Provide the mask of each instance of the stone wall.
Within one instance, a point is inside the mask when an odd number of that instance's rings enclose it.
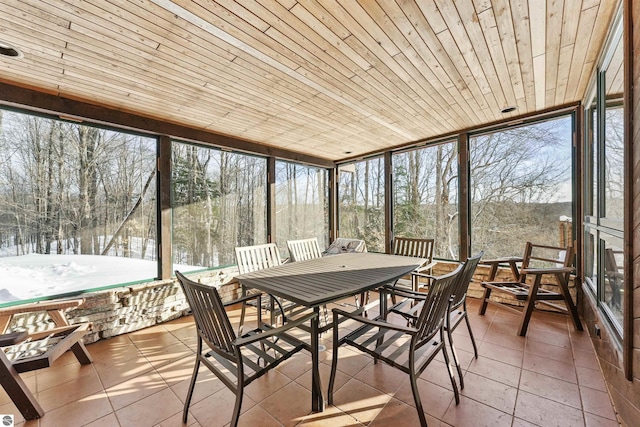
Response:
[[[83,294],[85,303],[78,308],[67,312],[70,323],[89,322],[93,323],[93,331],[85,337],[85,343],[89,343],[142,329],[181,317],[189,313],[189,308],[178,282],[173,279],[116,288]],[[191,279],[203,283],[217,286],[224,302],[238,297],[240,293],[239,285],[234,278],[238,270],[234,267],[224,269],[202,272],[188,275]],[[16,315],[8,329],[26,329],[30,331],[53,328],[53,323],[44,312],[35,312],[27,315]],[[488,277],[489,267],[479,265],[470,287],[468,296],[481,299],[483,292],[480,282]],[[445,262],[438,262],[432,273],[436,275],[446,274],[456,268],[457,263]],[[508,268],[498,270],[497,280],[510,280],[511,273]],[[512,298],[501,301],[515,302]],[[494,295],[491,299],[497,299],[500,295]]]
[[[190,311],[183,293],[176,279],[127,286],[83,294],[84,304],[76,309],[66,312],[69,323],[90,322],[94,325],[92,332],[85,337],[85,344],[138,330],[181,317]],[[238,273],[235,267],[188,275],[193,280],[218,286],[223,301],[229,301],[239,296],[239,284],[232,278]],[[49,316],[42,312],[35,312],[15,316],[8,330],[23,329],[31,331],[49,329],[54,326]]]

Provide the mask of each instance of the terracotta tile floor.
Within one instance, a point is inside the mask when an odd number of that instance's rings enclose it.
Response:
[[[430,426],[619,426],[592,346],[587,334],[574,332],[566,316],[535,312],[526,338],[517,337],[518,318],[505,311],[490,307],[486,316],[477,316],[478,300],[471,300],[469,312],[480,355],[477,360],[473,358],[471,343],[463,324],[455,332],[455,342],[464,368],[465,388],[461,392],[461,403],[456,406],[443,361],[435,360],[422,374],[419,384],[424,409]],[[22,375],[47,414],[39,420],[25,422],[4,392],[0,390],[0,414],[15,414],[17,424],[25,427],[40,426],[103,426],[107,427],[182,426],[181,413],[194,360],[195,330],[190,316],[172,322],[92,344],[87,347],[95,360],[92,365],[80,366],[70,352],[57,360],[55,367]],[[303,351],[247,388],[240,418],[240,426],[419,426],[407,375],[384,364],[374,365],[371,358],[347,347],[340,350],[334,407],[329,405],[323,413],[310,414],[310,356]],[[203,368],[196,386],[187,426],[224,426],[229,424],[234,396],[217,378]],[[328,381],[331,353],[328,349],[321,354],[321,373],[325,390]],[[231,321],[238,321],[239,309],[230,312]],[[331,346],[331,333],[322,338],[327,347]]]

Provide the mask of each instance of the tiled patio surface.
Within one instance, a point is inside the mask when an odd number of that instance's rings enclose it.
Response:
[[[461,402],[456,407],[444,363],[436,359],[418,379],[423,405],[430,426],[564,426],[619,426],[591,343],[586,332],[575,332],[566,316],[535,312],[526,338],[517,337],[518,317],[490,306],[486,316],[477,315],[478,301],[470,300],[471,322],[479,348],[479,358],[474,360],[470,340],[462,323],[455,333],[455,340],[465,373],[465,388],[461,392]],[[192,317],[187,317],[171,322],[86,346],[94,359],[93,365],[80,366],[70,352],[59,359],[54,367],[22,375],[47,414],[39,420],[25,422],[4,392],[0,389],[0,414],[15,414],[17,426],[72,427],[78,426],[109,427],[182,426],[181,415],[194,360],[195,332]],[[340,350],[334,407],[329,405],[323,413],[311,414],[310,369],[311,359],[307,352],[300,353],[246,388],[240,421],[243,426],[419,426],[407,375],[384,364],[374,365],[372,359],[349,348]],[[204,427],[229,425],[234,395],[204,367],[196,385],[187,425]],[[332,354],[329,348],[321,354],[321,372],[325,397]],[[229,316],[237,322],[239,310],[232,310]],[[330,348],[331,333],[321,340]]]

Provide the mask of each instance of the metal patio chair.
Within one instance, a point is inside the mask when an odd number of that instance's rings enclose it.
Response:
[[[341,345],[350,345],[373,356],[375,362],[380,360],[408,374],[418,415],[422,426],[427,425],[418,389],[417,378],[441,350],[443,355],[457,404],[459,403],[459,393],[445,346],[444,327],[451,300],[452,293],[463,268],[461,264],[456,270],[443,276],[435,277],[427,294],[420,294],[419,299],[424,302],[414,326],[403,326],[387,321],[382,317],[370,319],[337,309],[333,309],[333,355],[331,373],[329,382],[328,399],[329,404],[333,404],[333,392],[338,360],[338,350]],[[345,320],[352,320],[362,325],[339,339],[339,323]]]
[[[451,350],[458,374],[460,383],[460,388],[463,389],[464,385],[463,375],[459,359],[454,345],[453,332],[464,319],[465,321],[474,351],[474,357],[478,359],[478,352],[477,347],[468,316],[466,302],[467,292],[478,264],[484,252],[480,252],[478,255],[468,258],[463,264],[463,269],[456,282],[452,294],[452,301],[449,310],[449,314],[446,319],[445,328]],[[422,308],[424,302],[414,303],[411,299],[422,294],[408,291],[404,291],[404,296],[409,297],[391,307],[388,311],[398,314],[407,319],[409,325],[414,325]],[[423,273],[413,273],[416,274],[425,274]],[[431,279],[435,276],[429,276]]]
[[[624,269],[620,266],[618,264],[616,256],[622,254],[622,251],[617,251],[612,248],[606,248],[605,251],[604,275],[607,280],[606,282],[609,286],[611,294],[609,301],[610,306],[615,309],[621,310],[622,296],[624,288]]]
[[[237,426],[243,398],[244,388],[252,382],[302,349],[309,349],[309,345],[288,334],[289,330],[299,326],[315,317],[314,312],[276,328],[262,322],[259,309],[257,327],[240,336],[236,336],[225,310],[225,306],[250,299],[261,300],[261,294],[251,294],[234,301],[223,303],[215,287],[196,283],[177,271],[176,275],[192,311],[197,331],[197,344],[196,359],[183,411],[183,423],[187,422],[188,412],[201,362],[210,370],[236,395],[230,427]]]

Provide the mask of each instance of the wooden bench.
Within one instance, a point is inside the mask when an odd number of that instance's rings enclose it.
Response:
[[[68,350],[72,351],[80,363],[84,365],[92,363],[91,357],[81,339],[91,330],[91,323],[82,323],[70,325],[64,313],[66,310],[80,306],[84,302],[83,298],[74,300],[41,302],[0,309],[0,361],[0,383],[23,416],[27,420],[40,418],[45,413],[19,375],[19,373],[51,366],[54,361]],[[35,332],[17,331],[6,333],[15,315],[43,311],[48,313],[55,324],[55,328]]]

